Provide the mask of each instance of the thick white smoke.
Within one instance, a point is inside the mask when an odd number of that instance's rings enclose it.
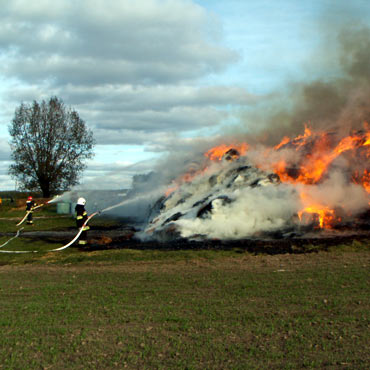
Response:
[[[256,236],[260,233],[273,232],[285,229],[296,215],[299,208],[299,199],[292,186],[281,184],[235,190],[231,195],[235,200],[230,204],[223,204],[222,200],[216,198],[212,203],[212,210],[209,217],[204,219],[195,217],[189,218],[185,218],[178,220],[176,224],[179,228],[182,237],[191,238],[201,236],[211,239],[238,239]]]
[[[192,239],[236,239],[273,235],[288,236],[293,232],[303,235],[305,226],[311,225],[311,229],[328,228],[334,225],[351,221],[369,208],[369,195],[362,184],[355,183],[351,177],[351,163],[341,157],[329,165],[319,181],[307,184],[293,180],[284,182],[274,172],[274,161],[278,161],[282,157],[297,160],[296,166],[303,157],[295,149],[283,150],[278,155],[271,149],[260,145],[247,152],[246,156],[236,157],[226,160],[206,163],[191,176],[186,175],[169,185],[169,195],[161,200],[157,212],[151,219],[146,232],[158,238],[180,237]],[[350,158],[357,151],[353,148]],[[307,146],[312,148],[310,141]]]
[[[148,234],[153,232],[155,236],[166,237],[175,229],[175,237],[193,238],[206,238],[237,239],[255,235],[261,232],[271,232],[286,228],[297,213],[300,205],[299,196],[291,185],[279,183],[277,177],[270,173],[266,173],[251,165],[245,157],[232,161],[226,161],[211,163],[189,180],[175,186],[168,198],[163,199],[158,214],[153,217],[147,229]]]

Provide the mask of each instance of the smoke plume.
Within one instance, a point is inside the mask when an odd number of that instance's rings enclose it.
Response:
[[[243,127],[239,127],[235,136],[229,130],[219,146],[239,144],[243,141],[248,148],[245,154],[241,153],[231,160],[226,160],[223,153],[218,164],[204,164],[204,155],[193,152],[193,162],[197,164],[197,169],[189,173],[182,158],[171,156],[165,167],[168,174],[162,178],[170,179],[169,171],[173,164],[177,171],[172,173],[173,184],[167,183],[170,191],[157,205],[157,214],[151,217],[147,232],[162,237],[172,233],[174,237],[231,239],[249,237],[276,232],[287,236],[293,231],[300,232],[307,226],[322,230],[353,222],[357,216],[367,211],[369,206],[370,178],[368,165],[370,138],[368,123],[370,119],[370,30],[362,25],[342,27],[336,34],[336,47],[333,47],[333,35],[325,39],[332,44],[322,50],[327,52],[325,70],[332,66],[329,74],[303,82],[293,82],[268,97],[253,111],[249,111],[242,116]],[[271,175],[278,176],[277,182]]]

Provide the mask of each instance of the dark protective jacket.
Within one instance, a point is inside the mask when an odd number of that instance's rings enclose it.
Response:
[[[35,200],[27,200],[26,203],[26,211],[28,212],[27,219],[27,224],[33,224],[33,209],[36,205],[37,204],[33,201]]]
[[[33,201],[35,200],[27,200],[26,203],[26,211],[32,211],[33,209],[36,205],[37,204]]]
[[[88,217],[87,213],[84,206],[82,205],[77,204],[75,208],[76,214],[76,224],[78,228],[82,227],[84,223]],[[90,228],[87,224],[84,228],[84,231],[86,231],[90,229]]]

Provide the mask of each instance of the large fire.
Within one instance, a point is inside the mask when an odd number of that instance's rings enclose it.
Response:
[[[344,158],[348,163],[347,169],[352,170],[352,180],[362,185],[366,191],[370,194],[370,173],[367,167],[370,154],[370,134],[367,123],[364,124],[365,129],[361,132],[357,132],[342,138],[336,141],[334,134],[320,131],[315,132],[306,126],[303,134],[294,138],[284,137],[280,143],[273,148],[267,150],[267,156],[274,158],[272,161],[266,161],[271,164],[271,168],[279,177],[281,181],[296,184],[314,185],[320,183],[327,173],[331,165],[333,165],[336,159],[347,154],[347,158]],[[309,197],[302,191],[300,195],[302,202],[302,210],[297,214],[302,221],[303,214],[310,214],[314,217],[318,218],[318,226],[321,228],[330,228],[342,219],[334,213],[336,212],[325,205],[320,203]],[[286,155],[290,151],[296,151],[297,155]],[[360,167],[363,175],[358,175],[358,167]],[[257,165],[266,166],[261,163],[257,163]],[[352,165],[356,167],[351,169]]]
[[[300,195],[301,207],[298,216],[302,223],[309,221],[316,221],[317,227],[326,229],[331,228],[342,219],[330,206],[304,190],[321,183],[327,177],[330,170],[340,163],[345,162],[349,180],[356,184],[361,184],[370,196],[370,169],[368,165],[368,160],[370,156],[370,130],[365,122],[364,130],[353,133],[347,136],[338,138],[336,133],[320,131],[315,131],[306,125],[304,133],[293,138],[285,137],[276,146],[267,148],[264,154],[254,159],[256,167],[274,172],[279,178],[282,183],[296,184]],[[253,149],[247,142],[229,145],[222,144],[207,151],[204,156],[212,161],[221,161],[227,153],[233,150],[238,156],[244,156]],[[181,183],[190,181],[197,175],[206,171],[204,168],[202,171],[185,175],[177,181],[175,186],[170,188],[167,195],[171,193]]]
[[[289,141],[285,137],[282,142],[276,146],[277,150],[281,150],[285,148],[292,148],[298,151],[302,152],[303,156],[300,156],[300,163],[289,164],[285,162],[284,157],[274,165],[274,171],[278,174],[282,181],[287,181],[308,184],[314,184],[318,183],[329,167],[338,156],[345,152],[369,146],[369,132],[347,136],[341,139],[338,144],[332,147],[332,140],[326,132],[318,132],[314,133],[306,127],[305,134]],[[370,152],[368,147],[365,154],[365,159],[369,157]],[[363,153],[354,153],[357,158],[363,157]],[[295,167],[295,171],[291,171],[292,166]]]

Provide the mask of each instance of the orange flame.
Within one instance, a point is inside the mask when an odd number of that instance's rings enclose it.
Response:
[[[174,191],[178,189],[179,185],[175,184],[173,185],[175,186],[172,186],[165,191],[165,197],[169,197],[169,195],[171,195]]]
[[[344,138],[338,143],[334,149],[331,149],[328,138],[326,133],[314,133],[306,127],[304,136],[303,134],[294,139],[288,141],[285,139],[278,145],[278,149],[289,143],[297,150],[303,151],[308,150],[308,152],[303,158],[296,171],[292,171],[296,176],[291,175],[291,169],[287,163],[283,159],[273,165],[273,169],[278,174],[282,181],[288,181],[294,183],[314,184],[320,181],[323,175],[327,170],[330,165],[338,156],[347,151],[370,145],[370,133],[359,135],[348,136]],[[312,138],[312,142],[307,141],[308,136]],[[308,149],[309,144],[313,147]]]
[[[318,227],[321,228],[331,229],[336,221],[341,220],[335,216],[335,211],[329,208],[329,207],[318,204],[305,193],[301,192],[300,196],[302,201],[305,205],[303,209],[298,212],[298,216],[301,222],[304,214],[309,214],[312,216],[318,216]]]
[[[221,161],[223,157],[230,149],[234,149],[238,151],[242,157],[248,150],[248,144],[246,143],[240,143],[242,144],[238,144],[228,145],[222,144],[211,149],[207,151],[204,155],[210,159],[213,160],[217,160]]]
[[[276,150],[280,149],[286,145],[290,148],[294,148],[302,153],[302,158],[297,161],[299,166],[295,163],[289,164],[283,158],[273,164],[273,169],[283,182],[299,183],[306,184],[315,184],[319,182],[335,159],[345,152],[352,151],[366,147],[365,154],[367,158],[370,156],[370,132],[353,134],[343,138],[334,147],[330,140],[327,133],[319,132],[312,132],[306,125],[304,135],[298,136],[292,140],[285,138],[275,148]],[[317,215],[320,228],[331,228],[334,222],[339,220],[336,216],[334,211],[328,207],[316,203],[314,199],[308,199],[307,195],[300,194],[304,204],[304,208],[297,214],[302,221],[303,214]],[[353,180],[362,184],[366,191],[370,194],[370,172],[366,169],[362,177],[356,180],[359,176],[353,176]]]
[[[308,213],[313,215],[317,215],[319,220],[319,227],[321,228],[325,228],[329,229],[332,228],[332,224],[336,219],[335,215],[334,210],[331,209],[327,207],[324,207],[320,205],[315,205],[315,204],[304,208],[304,209],[298,212],[298,216],[301,221],[302,219],[303,214]]]
[[[352,179],[355,183],[360,184],[363,186],[366,191],[366,192],[370,194],[370,170],[369,172],[366,168],[362,176],[360,176],[357,171],[353,176]]]
[[[362,184],[366,191],[370,194],[370,172],[366,170],[365,169],[364,174],[362,178]]]
[[[290,142],[290,138],[286,136],[285,136],[279,144],[274,147],[275,150],[278,150],[279,149]]]
[[[305,124],[305,128],[304,133],[305,134],[297,136],[292,142],[296,147],[296,150],[303,146],[307,143],[307,139],[312,136],[312,132],[310,128],[309,128],[307,124]]]
[[[367,162],[370,157],[370,125],[364,122],[364,131],[355,133],[338,140],[334,134],[321,131],[314,131],[305,125],[304,133],[293,138],[285,136],[275,147],[266,149],[265,154],[257,156],[257,167],[265,169],[270,167],[277,174],[282,182],[288,182],[296,184],[314,185],[322,180],[332,164],[337,158],[347,152],[345,159],[355,163],[357,169],[361,168],[362,175],[352,173],[352,180],[362,185],[370,195],[370,172],[367,167]],[[334,210],[318,201],[301,192],[302,208],[298,213],[298,217],[302,222],[304,215],[311,220],[316,220],[319,228],[332,228],[334,224],[341,220],[336,215]],[[211,160],[220,161],[229,150],[234,149],[243,157],[250,148],[246,142],[232,145],[222,144],[208,150],[204,155]],[[173,182],[171,187],[166,191],[166,197],[177,189],[182,183],[192,181],[194,177],[207,170],[203,170],[187,173]]]

